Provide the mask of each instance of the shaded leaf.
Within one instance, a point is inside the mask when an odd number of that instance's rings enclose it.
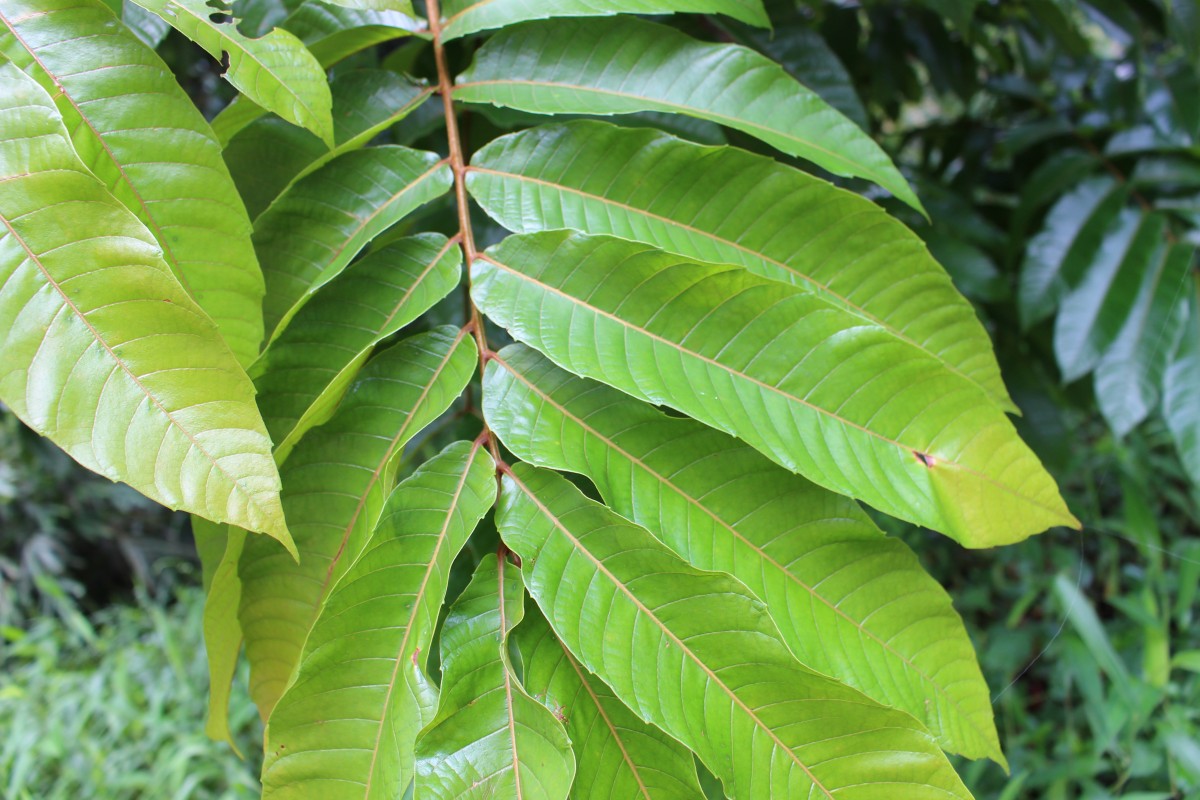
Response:
[[[424,22],[410,15],[393,11],[379,11],[350,9],[312,0],[307,0],[280,24],[299,37],[323,66],[327,68],[356,53],[375,45],[401,38],[424,28]]]
[[[760,0],[446,0],[443,6],[442,39],[448,40],[479,31],[504,27],[520,22],[558,17],[594,17],[618,14],[669,14],[679,12],[702,14],[723,14],[753,25],[769,27],[770,23]]]
[[[520,554],[527,587],[559,637],[581,664],[604,680],[633,711],[689,746],[723,783],[732,798],[813,797],[876,800],[884,793],[912,799],[970,796],[931,737],[907,714],[880,706],[858,692],[800,666],[785,647],[762,604],[731,576],[691,568],[644,530],[584,496],[566,480],[553,473],[518,464],[503,477],[497,523],[506,542]],[[591,634],[596,624],[603,625],[604,636]]]
[[[0,327],[4,357],[0,365],[0,399],[31,428],[52,440],[87,468],[129,485],[165,506],[272,535],[293,549],[279,502],[279,477],[270,453],[270,442],[253,400],[253,387],[214,325],[172,275],[153,236],[80,162],[50,96],[14,65],[0,63],[0,113],[6,122],[0,133]]]
[[[548,709],[529,696],[519,684],[508,658],[508,635],[524,614],[524,592],[519,568],[490,554],[481,560],[470,583],[452,606],[440,635],[444,686],[437,715],[417,740],[415,796],[426,798],[512,798],[524,800],[567,798],[575,770],[574,758],[565,731]]]
[[[295,36],[282,29],[276,29],[261,38],[251,39],[240,33],[233,18],[213,0],[133,0],[139,5],[156,14],[215,58],[228,65],[223,74],[227,81],[257,105],[311,131],[327,143],[332,144],[331,98],[323,69],[318,61]],[[227,21],[215,23],[213,9],[225,11]]]
[[[1167,245],[1165,238],[1166,224],[1164,217],[1129,208],[1123,210],[1109,226],[1102,243],[1079,282],[1064,299],[1054,328],[1054,350],[1065,381],[1070,382],[1090,372],[1114,343],[1133,310],[1143,275],[1154,270],[1154,265],[1166,257]]]
[[[523,660],[523,685],[562,721],[571,740],[577,764],[575,784],[571,795],[576,800],[608,800],[612,798],[652,798],[656,800],[697,800],[704,796],[698,783],[693,755],[675,740],[639,719],[597,678],[586,671],[557,638],[536,607],[517,630],[514,639]]]
[[[161,59],[114,19],[110,11],[96,0],[1,0],[0,19],[9,32],[0,34],[0,51],[39,82],[55,99],[80,157],[95,176],[154,234],[167,264],[203,310],[213,319],[241,363],[247,365],[257,356],[262,337],[261,306],[264,284],[250,241],[250,223],[221,157],[221,149],[205,121]],[[81,69],[80,52],[103,53],[104,69]]]
[[[456,442],[426,463],[394,490],[363,553],[331,591],[304,646],[296,679],[281,697],[267,726],[263,777],[263,798],[398,798],[414,776],[413,747],[418,733],[434,716],[434,693],[425,672],[426,656],[445,593],[451,563],[496,497],[495,464],[479,443]]]
[[[653,131],[634,131],[594,121],[541,127],[495,140],[473,156],[467,183],[475,199],[499,222],[517,233],[565,227],[641,241],[690,258],[744,266],[753,273],[812,292],[924,351],[979,385],[1003,408],[1016,410],[1006,392],[988,338],[969,303],[963,299],[916,235],[873,203],[775,161],[731,148],[700,147]]]
[[[505,106],[538,113],[620,114],[641,111],[666,111],[699,117],[747,132],[790,155],[801,156],[837,175],[862,177],[875,182],[920,211],[920,202],[885,153],[865,133],[766,57],[741,46],[700,43],[673,29],[630,17],[528,23],[495,35],[480,50],[472,67],[459,78],[453,92],[456,100]]]
[[[576,374],[601,380],[647,402],[668,405],[718,429],[737,436],[781,464],[838,493],[861,498],[888,513],[941,531],[974,548],[1018,541],[1051,525],[1075,525],[1053,482],[1001,413],[982,394],[915,349],[816,297],[734,267],[696,262],[613,237],[556,232],[512,236],[480,257],[472,267],[472,295],[481,310],[510,333]]]
[[[281,464],[306,430],[327,420],[373,347],[415,319],[458,285],[461,274],[461,250],[440,234],[425,234],[396,241],[375,251],[349,267],[305,305],[249,371],[258,391],[258,403],[272,439],[276,444],[276,461]]]
[[[1190,301],[1187,305],[1187,318],[1177,348],[1165,373],[1163,387],[1163,413],[1186,471],[1193,481],[1200,484],[1200,403],[1196,402],[1200,394],[1200,308],[1197,276],[1193,271],[1191,284],[1185,291],[1190,292]]]
[[[1095,370],[1096,398],[1101,411],[1117,436],[1123,436],[1148,416],[1158,403],[1160,386],[1181,326],[1186,318],[1186,283],[1192,264],[1194,248],[1187,245],[1174,245],[1163,249],[1159,258],[1142,274],[1134,305],[1111,348],[1104,355]]]
[[[259,541],[249,541],[238,568],[244,590],[239,612],[251,669],[250,693],[265,720],[289,681],[307,635],[328,592],[361,551],[380,514],[391,486],[386,479],[387,467],[414,435],[444,412],[462,392],[476,365],[477,352],[470,336],[447,325],[405,340],[368,361],[330,421],[306,435],[283,467],[283,506],[294,524],[300,564],[283,556],[278,547],[263,547]]]
[[[990,698],[964,627],[941,586],[926,574],[907,545],[885,537],[852,500],[827,492],[776,466],[749,447],[693,421],[670,417],[611,388],[567,374],[530,349],[514,344],[489,361],[484,384],[484,409],[490,426],[519,458],[540,466],[569,470],[591,477],[611,509],[646,528],[696,568],[732,573],[765,603],[786,644],[805,665],[854,686],[881,703],[903,709],[922,721],[948,750],[1004,762],[993,721]]]
[[[256,219],[253,240],[262,265],[267,288],[263,311],[269,339],[273,339],[296,311],[319,288],[340,273],[368,242],[418,207],[448,191],[453,177],[447,164],[435,154],[396,146],[382,146],[346,153],[295,184]]]

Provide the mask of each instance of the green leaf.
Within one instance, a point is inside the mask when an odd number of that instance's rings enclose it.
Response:
[[[1128,192],[1112,178],[1105,176],[1084,181],[1057,201],[1047,216],[1043,229],[1030,240],[1021,268],[1018,289],[1018,308],[1023,329],[1027,329],[1051,315],[1069,290],[1075,286],[1086,272],[1087,266],[1097,255],[1114,220],[1126,202]]]
[[[472,267],[472,295],[480,309],[517,339],[531,345],[571,372],[600,380],[648,402],[668,405],[720,430],[735,435],[784,466],[835,492],[861,498],[887,513],[943,532],[970,547],[986,547],[1020,540],[1052,525],[1075,525],[1054,484],[1004,416],[982,394],[915,349],[814,296],[729,266],[699,263],[613,237],[555,232],[515,236],[488,250]]]
[[[576,800],[609,800],[616,797],[649,798],[656,800],[696,800],[703,797],[692,754],[675,740],[636,717],[601,680],[586,671],[557,638],[540,613],[535,609],[517,629],[514,639],[523,660],[523,685],[564,723],[573,747],[577,766],[572,796]]]
[[[809,291],[918,347],[984,389],[1003,409],[1016,410],[1007,394],[988,339],[973,310],[914,233],[871,202],[767,158],[731,148],[700,147],[653,131],[631,130],[597,122],[578,122],[534,129],[495,140],[474,155],[467,179],[468,189],[485,210],[505,227],[521,233],[563,227],[642,241],[689,258],[744,266],[753,273]]]
[[[282,27],[298,36],[325,69],[356,53],[378,44],[404,37],[424,28],[424,22],[411,15],[392,11],[358,10],[340,7],[312,0],[307,0],[281,23]]]
[[[667,417],[654,408],[607,387],[565,373],[530,349],[514,344],[489,361],[484,382],[484,410],[490,426],[519,458],[539,466],[570,470],[591,477],[611,509],[646,528],[696,568],[732,573],[765,603],[786,644],[804,665],[849,684],[881,703],[905,710],[929,727],[943,748],[975,758],[990,757],[1003,764],[989,697],[968,636],[944,589],[926,574],[907,545],[885,537],[853,501],[828,492],[776,466],[749,447],[693,421]]]
[[[291,454],[283,470],[283,507],[294,526],[300,563],[285,558],[278,548],[249,541],[238,568],[244,590],[239,613],[251,669],[251,694],[265,720],[291,677],[306,637],[329,590],[360,553],[381,512],[391,486],[386,479],[388,465],[417,433],[443,413],[462,392],[476,367],[477,352],[472,337],[447,325],[405,340],[367,362],[331,420],[308,434]]]
[[[203,118],[162,61],[123,26],[116,23],[111,12],[97,0],[0,0],[0,51],[34,78],[54,99],[71,133],[76,151],[92,173],[154,234],[165,260],[184,287],[215,322],[242,365],[256,358],[263,334],[261,316],[263,281],[250,240],[250,223],[223,162],[220,147]],[[104,52],[104,69],[81,69],[80,52]]]
[[[1200,299],[1200,285],[1194,272],[1188,290],[1191,302],[1187,306],[1187,317],[1178,346],[1165,373],[1163,387],[1163,413],[1186,472],[1196,484],[1200,484],[1200,404],[1195,401],[1200,395]]]
[[[319,288],[340,273],[368,242],[418,207],[444,194],[452,184],[452,174],[445,160],[434,154],[397,146],[382,146],[346,153],[295,184],[256,219],[253,240],[263,268],[267,289],[263,312],[269,339],[273,339],[296,311]]]
[[[1095,373],[1096,398],[1101,411],[1117,436],[1123,436],[1146,418],[1158,404],[1160,386],[1181,327],[1186,318],[1186,287],[1193,260],[1194,248],[1187,245],[1170,245],[1160,251],[1160,255],[1141,276],[1133,307],[1111,347],[1098,363]]]
[[[425,234],[396,241],[357,261],[314,296],[249,370],[258,391],[258,404],[276,448],[276,461],[282,463],[301,436],[311,427],[327,420],[373,347],[415,319],[458,285],[461,274],[461,249],[439,234]]]
[[[443,691],[436,719],[421,733],[417,743],[415,796],[425,798],[521,798],[525,800],[566,800],[575,772],[574,758],[564,729],[547,708],[529,696],[518,682],[508,657],[508,635],[524,614],[524,594],[520,569],[492,554],[482,558],[469,585],[452,606],[441,633]]]
[[[633,18],[562,20],[527,24],[495,34],[480,50],[472,67],[458,79],[453,96],[461,102],[489,103],[539,113],[621,114],[642,111],[667,111],[706,119],[749,133],[787,154],[802,157],[837,175],[862,177],[875,182],[920,211],[920,202],[885,153],[865,133],[766,57],[741,46],[701,43],[673,29]]]
[[[205,565],[206,597],[203,618],[204,641],[209,673],[209,702],[205,732],[213,740],[226,742],[238,753],[237,747],[229,728],[228,714],[231,690],[241,650],[242,634],[237,614],[241,596],[241,585],[237,570],[247,537],[247,531],[235,527],[221,526],[193,517],[192,522],[199,550],[202,540],[209,549],[219,547],[218,558],[211,571]]]
[[[413,18],[415,14],[410,0],[326,0],[328,4],[355,10],[382,11],[388,11],[400,13]]]
[[[232,16],[225,22],[213,22],[214,9],[229,16],[229,7],[218,0],[133,0],[140,6],[156,14],[215,58],[229,64],[223,73],[227,81],[256,104],[288,121],[307,129],[332,146],[333,130],[330,93],[322,66],[295,36],[278,28],[261,38],[251,39],[240,33]]]
[[[264,112],[263,116],[251,121],[230,138],[224,150],[224,158],[251,219],[257,218],[303,169],[330,151],[320,139],[306,130]],[[234,102],[229,108],[240,107],[242,103]]]
[[[54,441],[88,469],[126,483],[157,502],[214,520],[269,534],[293,550],[279,501],[279,477],[270,453],[270,442],[253,400],[253,386],[213,324],[172,275],[153,236],[80,162],[50,96],[14,65],[0,63],[0,113],[5,121],[0,137],[0,327],[4,357],[0,365],[0,399],[31,428]]]
[[[678,12],[701,14],[724,14],[752,25],[770,28],[770,22],[760,0],[447,0],[443,5],[442,40],[448,40],[479,31],[505,27],[519,22],[560,17],[594,17],[621,14],[670,14]]]
[[[644,530],[589,499],[558,475],[518,463],[503,477],[497,523],[505,542],[521,556],[526,585],[559,637],[581,664],[601,678],[639,717],[658,726],[693,750],[722,781],[731,798],[810,797],[874,800],[886,795],[912,800],[970,796],[931,736],[907,714],[880,706],[851,688],[799,666],[782,642],[763,605],[731,576],[693,569]],[[592,621],[603,626],[603,636],[595,635]]]
[[[1109,227],[1101,245],[1078,284],[1064,299],[1054,328],[1054,350],[1065,381],[1070,382],[1090,372],[1114,343],[1133,310],[1143,275],[1154,270],[1155,264],[1165,259],[1167,250],[1165,217],[1155,213],[1147,214],[1129,207],[1123,210]]]
[[[124,23],[144,44],[153,49],[157,48],[162,42],[171,29],[170,25],[156,15],[142,8],[129,0],[124,0],[121,5],[121,18]]]
[[[495,464],[480,443],[456,442],[426,463],[392,492],[367,547],[329,594],[307,639],[295,681],[280,698],[267,727],[263,776],[263,798],[321,798],[325,800],[399,798],[414,775],[413,748],[418,732],[433,719],[432,687],[425,673],[426,656],[446,591],[450,565],[482,517],[492,506],[496,497]]]

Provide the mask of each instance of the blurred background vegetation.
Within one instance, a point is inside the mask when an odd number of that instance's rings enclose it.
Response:
[[[1200,238],[1200,9],[1193,0],[936,0],[837,2],[781,0],[767,3],[776,26],[770,34],[715,20],[680,17],[669,21],[705,38],[739,42],[765,51],[883,142],[917,186],[933,221],[905,215],[973,303],[993,336],[1007,382],[1024,415],[1017,426],[1056,476],[1085,531],[1054,530],[1018,545],[992,551],[964,551],[947,538],[880,520],[910,543],[950,592],[975,639],[1012,769],[1008,776],[992,763],[961,763],[964,778],[980,799],[1180,800],[1200,797],[1200,490],[1200,321],[1195,247]],[[256,796],[260,726],[244,692],[244,675],[235,687],[232,721],[244,759],[202,734],[207,690],[200,621],[203,601],[187,520],[88,473],[0,409],[0,731],[0,796],[8,798],[236,798]],[[177,36],[143,29],[207,114],[216,113],[228,96],[216,65]],[[400,40],[351,57],[338,70],[366,64],[408,69],[429,57],[422,42]],[[234,6],[251,34],[288,19],[298,0],[254,0]],[[435,114],[414,117],[394,138],[439,150],[442,134]],[[229,157],[268,171],[276,154],[255,151],[252,128],[230,144]],[[758,149],[756,143],[718,128],[688,124],[677,134]],[[472,120],[482,136],[506,125],[502,113]],[[127,8],[126,20],[136,26],[147,21]]]

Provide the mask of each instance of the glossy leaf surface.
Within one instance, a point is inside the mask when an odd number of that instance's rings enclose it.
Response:
[[[562,227],[641,241],[690,258],[744,266],[753,273],[810,291],[921,349],[981,387],[1002,407],[1013,411],[987,336],[974,312],[917,236],[873,203],[775,161],[732,148],[701,147],[651,130],[630,130],[594,121],[540,127],[494,141],[474,155],[467,183],[474,197],[500,224],[519,233]]]
[[[920,202],[885,153],[856,125],[788,75],[781,67],[758,53],[736,45],[700,43],[671,28],[630,18],[563,20],[527,24],[498,33],[481,48],[472,67],[459,78],[453,92],[456,100],[505,106],[538,113],[622,114],[643,111],[664,111],[698,117],[741,130],[790,155],[802,157],[838,175],[862,177],[873,181],[919,210]]]
[[[701,14],[723,14],[750,24],[769,28],[769,21],[760,0],[447,0],[443,5],[442,39],[447,40],[483,30],[505,27],[519,22],[560,17],[594,17],[625,13],[636,14],[666,14],[679,12]]]
[[[436,719],[422,732],[417,744],[417,774],[414,796],[440,800],[459,798],[535,800],[566,800],[576,768],[564,728],[546,707],[529,696],[518,682],[508,658],[508,634],[522,619],[525,595],[519,568],[490,554],[481,560],[469,585],[451,607],[440,636],[443,670],[442,693]]]
[[[438,155],[397,146],[383,146],[347,153],[293,185],[256,220],[253,240],[262,265],[267,288],[263,311],[269,339],[314,292],[342,271],[369,241],[416,208],[446,192],[452,181],[450,169]]]
[[[1183,290],[1190,294],[1187,317],[1177,348],[1165,373],[1163,387],[1163,413],[1186,471],[1193,481],[1200,483],[1200,404],[1195,401],[1200,395],[1200,301],[1200,283],[1193,274],[1191,285]]]
[[[251,695],[265,718],[290,680],[309,630],[327,593],[360,553],[378,518],[391,487],[386,480],[388,465],[410,439],[441,414],[463,390],[475,365],[476,351],[472,338],[447,326],[404,340],[367,363],[330,421],[306,436],[284,465],[283,505],[294,526],[300,562],[291,561],[277,548],[250,541],[238,567],[244,589],[239,614],[251,668]]]
[[[826,491],[784,470],[741,443],[690,420],[669,418],[650,406],[606,386],[569,375],[530,349],[514,344],[487,364],[484,407],[490,425],[514,453],[527,462],[588,475],[612,510],[647,528],[694,567],[733,574],[765,603],[785,642],[803,664],[857,688],[881,703],[903,709],[922,721],[948,750],[1003,761],[992,716],[989,693],[975,661],[972,645],[944,590],[927,575],[908,546],[884,536],[853,501]]]
[[[573,373],[600,380],[649,402],[669,405],[717,429],[736,435],[780,464],[831,490],[863,499],[886,512],[947,534],[969,546],[982,547],[1017,541],[1053,525],[1075,525],[1052,480],[1000,412],[974,387],[966,386],[929,357],[817,297],[729,266],[704,264],[613,237],[552,232],[511,237],[486,252],[472,267],[473,298],[487,316]]]
[[[33,80],[8,63],[0,65],[0,113],[7,122],[0,133],[0,316],[4,357],[0,364],[0,399],[31,428],[50,438],[87,468],[129,485],[164,505],[269,534],[292,548],[279,501],[279,476],[269,454],[271,444],[253,401],[253,387],[216,327],[173,277],[152,234],[79,162],[53,101]]]
[[[877,800],[883,793],[912,799],[970,797],[932,738],[909,715],[880,706],[856,691],[801,667],[783,644],[763,605],[731,576],[692,568],[641,528],[585,497],[561,476],[519,464],[503,479],[497,523],[506,542],[521,555],[526,585],[558,635],[583,665],[598,675],[642,718],[654,723],[692,749],[721,780],[730,798],[802,797]],[[589,634],[602,624],[603,637]]]
[[[215,7],[202,0],[133,0],[139,5],[156,14],[215,58],[228,65],[223,74],[226,80],[257,105],[311,131],[327,143],[332,144],[331,97],[322,66],[295,36],[278,28],[260,38],[252,39],[239,32],[234,19],[223,22],[213,21]]]
[[[165,261],[202,309],[213,319],[243,366],[256,358],[263,334],[261,316],[263,281],[250,240],[250,223],[221,156],[221,148],[204,119],[161,59],[114,19],[112,13],[97,0],[2,0],[0,18],[8,33],[0,33],[0,51],[34,78],[55,98],[79,155],[92,173],[155,235]],[[105,70],[86,69],[96,51],[105,53]]]
[[[425,234],[396,241],[375,251],[349,267],[306,304],[250,370],[258,391],[258,402],[272,440],[276,442],[276,460],[281,463],[307,429],[326,420],[374,346],[415,319],[458,285],[461,274],[461,251],[448,240],[438,234]]]
[[[428,461],[394,490],[364,551],[330,593],[306,642],[296,679],[277,703],[266,732],[266,759],[263,770],[264,798],[392,799],[401,796],[414,775],[413,747],[419,730],[433,718],[432,685],[425,673],[426,656],[444,597],[451,563],[495,498],[494,462],[480,445],[459,441]]]
[[[576,800],[606,800],[621,797],[655,800],[698,800],[704,796],[697,781],[695,764],[689,751],[665,733],[637,718],[602,681],[585,670],[554,634],[536,607],[518,628],[514,637],[523,662],[523,686],[536,698],[542,701],[564,724],[572,744],[577,766],[572,796]]]

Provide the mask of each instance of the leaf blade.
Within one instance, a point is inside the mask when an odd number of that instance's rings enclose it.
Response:
[[[443,7],[442,39],[446,41],[480,31],[504,27],[525,21],[574,16],[591,17],[621,14],[668,14],[680,12],[703,14],[724,14],[752,25],[770,28],[770,22],[760,0],[541,0],[534,2],[527,0],[447,0]]]
[[[694,116],[742,130],[791,155],[803,157],[836,174],[863,177],[878,184],[920,211],[920,201],[884,152],[859,128],[765,57],[741,46],[702,44],[670,28],[626,17],[527,23],[495,35],[482,47],[470,69],[458,78],[453,91],[456,100],[507,106],[537,113],[619,114],[640,111],[664,111]]]

